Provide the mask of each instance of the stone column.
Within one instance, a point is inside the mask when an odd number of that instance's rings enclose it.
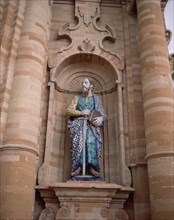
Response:
[[[34,197],[35,193],[34,189],[36,182],[36,167],[38,152],[38,141],[40,121],[41,93],[44,80],[46,60],[48,27],[49,8],[48,0],[26,0],[26,6],[24,20],[19,47],[14,75],[10,102],[3,145],[0,149],[1,151],[1,165],[0,169],[1,189],[1,206],[0,219],[6,219],[31,220],[34,204]]]
[[[160,4],[161,0],[137,0],[138,21],[139,35],[140,57],[141,61],[144,104],[145,125],[146,139],[146,151],[147,153],[146,158],[148,165],[148,174],[150,190],[151,214],[153,220],[170,220],[174,219],[174,210],[173,212],[174,202],[173,198],[174,192],[174,169],[173,165],[174,157],[174,141],[173,143],[174,133],[173,127],[174,119],[174,113],[173,98],[172,83],[169,64],[167,46],[165,36],[163,20]]]

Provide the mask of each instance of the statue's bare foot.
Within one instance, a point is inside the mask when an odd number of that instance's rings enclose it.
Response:
[[[90,171],[92,175],[96,177],[100,177],[100,173],[96,171],[92,168],[90,168]]]
[[[75,171],[71,173],[71,176],[75,176],[79,175],[81,171],[81,167],[78,167]]]

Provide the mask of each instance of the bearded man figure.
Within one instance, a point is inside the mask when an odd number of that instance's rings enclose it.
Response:
[[[98,96],[94,95],[93,91],[94,87],[94,84],[91,79],[85,78],[82,83],[82,96],[75,96],[67,110],[67,114],[71,117],[68,124],[70,131],[71,157],[72,155],[72,170],[71,177],[78,176],[81,174],[86,175],[91,175],[95,177],[100,177],[100,160],[101,156],[102,136],[101,128],[106,118],[106,115],[103,108]]]

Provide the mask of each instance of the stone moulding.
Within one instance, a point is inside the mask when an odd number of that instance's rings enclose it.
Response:
[[[60,54],[64,52],[65,51],[70,50],[68,49],[72,48],[73,44],[73,37],[71,36],[70,35],[66,30],[68,30],[70,26],[70,25],[71,24],[67,23],[61,27],[58,32],[58,40],[63,39],[68,39],[70,43],[67,47],[61,48],[56,48],[53,53],[50,54],[48,58],[48,64],[49,68],[51,68],[52,70],[53,66],[54,68],[57,62],[57,59],[59,59]]]
[[[129,166],[131,169],[141,167],[146,167],[147,165],[147,163],[145,162],[138,162],[136,163],[131,163]]]
[[[90,63],[89,64],[101,66],[101,65],[109,71],[116,75],[116,78],[115,85],[109,88],[100,90],[101,95],[102,94],[108,94],[113,92],[116,88],[118,84],[118,83],[122,83],[122,77],[123,63],[121,59],[117,57],[111,55],[109,56],[105,53],[99,55],[98,56],[97,51],[93,51],[93,53],[87,53],[83,52],[74,54],[66,54],[69,56],[64,56],[63,58],[59,55],[52,57],[52,61],[51,58],[49,64],[51,69],[50,72],[50,83],[54,83],[56,90],[60,91],[61,92],[69,93],[71,91],[69,91],[65,88],[59,85],[59,79],[64,70],[74,64],[79,65],[81,71],[85,71],[84,67],[83,69],[83,64],[81,67],[81,62],[85,62],[86,64]],[[104,67],[101,63],[101,60],[104,65]]]
[[[96,46],[94,49],[93,44],[90,49],[89,48],[90,52],[82,51],[82,50],[85,50],[83,46],[83,49],[79,48],[81,47],[80,45],[77,47],[80,51],[81,49],[80,53],[86,55],[84,54],[89,55],[89,54],[97,56],[102,58],[109,62],[117,71],[122,71],[124,68],[124,63],[122,59],[116,54],[109,52],[109,57],[108,54],[105,50],[103,54],[101,54],[96,51],[95,50]],[[62,52],[55,51],[49,56],[48,61],[48,66],[51,70],[50,72],[52,77],[56,78],[54,76],[58,68],[64,60],[71,58],[69,57],[80,55],[79,52],[78,50],[77,52],[78,53],[70,53],[63,56],[61,54]],[[83,43],[82,41],[82,43],[81,46]]]
[[[160,151],[162,152],[157,152],[149,154],[146,155],[145,160],[147,161],[154,158],[167,157],[173,157],[174,155],[174,151]]]
[[[0,148],[0,151],[13,150],[15,150],[26,151],[36,155],[37,156],[39,155],[39,151],[36,149],[32,147],[22,145],[14,144],[4,144],[6,145],[2,145]]]
[[[107,53],[104,53],[100,54],[95,50],[93,50],[92,46],[91,45],[91,49],[89,49],[94,51],[91,54],[91,52],[88,53],[83,51],[81,52],[65,54],[64,56],[61,56],[60,53],[54,53],[50,55],[48,61],[48,65],[51,70],[50,71],[50,75],[51,81],[53,81],[57,80],[57,75],[58,71],[60,73],[63,69],[61,68],[66,68],[61,66],[65,66],[64,65],[66,61],[68,67],[69,64],[68,65],[67,61],[70,62],[71,59],[75,61],[72,61],[76,63],[78,62],[78,56],[79,58],[82,56],[91,56],[91,61],[92,59],[92,57],[98,57],[98,61],[99,59],[103,59],[106,62],[117,72],[119,81],[122,81],[122,76],[121,78],[122,72],[122,71],[124,68],[124,64],[122,60],[119,56],[110,54],[109,57]],[[74,60],[75,56],[77,61]],[[87,61],[86,59],[86,63],[90,63]],[[72,64],[74,64],[73,62]],[[96,64],[98,64],[97,62]]]
[[[106,49],[105,47],[104,49],[103,42],[104,40],[108,40],[113,43],[117,42],[116,41],[116,34],[112,27],[110,25],[106,24],[105,27],[106,28],[102,28],[98,27],[97,22],[98,21],[100,17],[99,16],[95,18],[93,22],[93,25],[95,29],[96,30],[102,34],[103,35],[105,36],[100,37],[98,42],[99,48],[105,52],[110,54],[119,58],[119,57],[116,53],[112,52],[111,51]]]

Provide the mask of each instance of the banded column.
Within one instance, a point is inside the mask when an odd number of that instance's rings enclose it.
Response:
[[[140,50],[142,71],[142,78],[144,102],[145,128],[146,136],[146,151],[147,153],[146,158],[148,165],[148,174],[150,190],[151,214],[153,220],[170,220],[174,219],[174,198],[173,200],[174,192],[174,141],[173,143],[174,133],[173,127],[174,119],[174,111],[173,98],[172,81],[170,73],[170,68],[169,64],[167,46],[165,36],[162,14],[160,4],[161,0],[137,0],[138,21]]]
[[[45,75],[45,71],[47,47],[48,23],[49,12],[50,8],[48,4],[48,0],[26,0],[26,6],[24,20],[19,47],[13,81],[11,96],[3,145],[0,149],[1,151],[1,173],[1,206],[0,219],[6,219],[31,220],[34,204],[34,198],[35,192],[34,188],[36,183],[36,167],[38,152],[38,142],[40,122],[41,100],[41,93]]]

